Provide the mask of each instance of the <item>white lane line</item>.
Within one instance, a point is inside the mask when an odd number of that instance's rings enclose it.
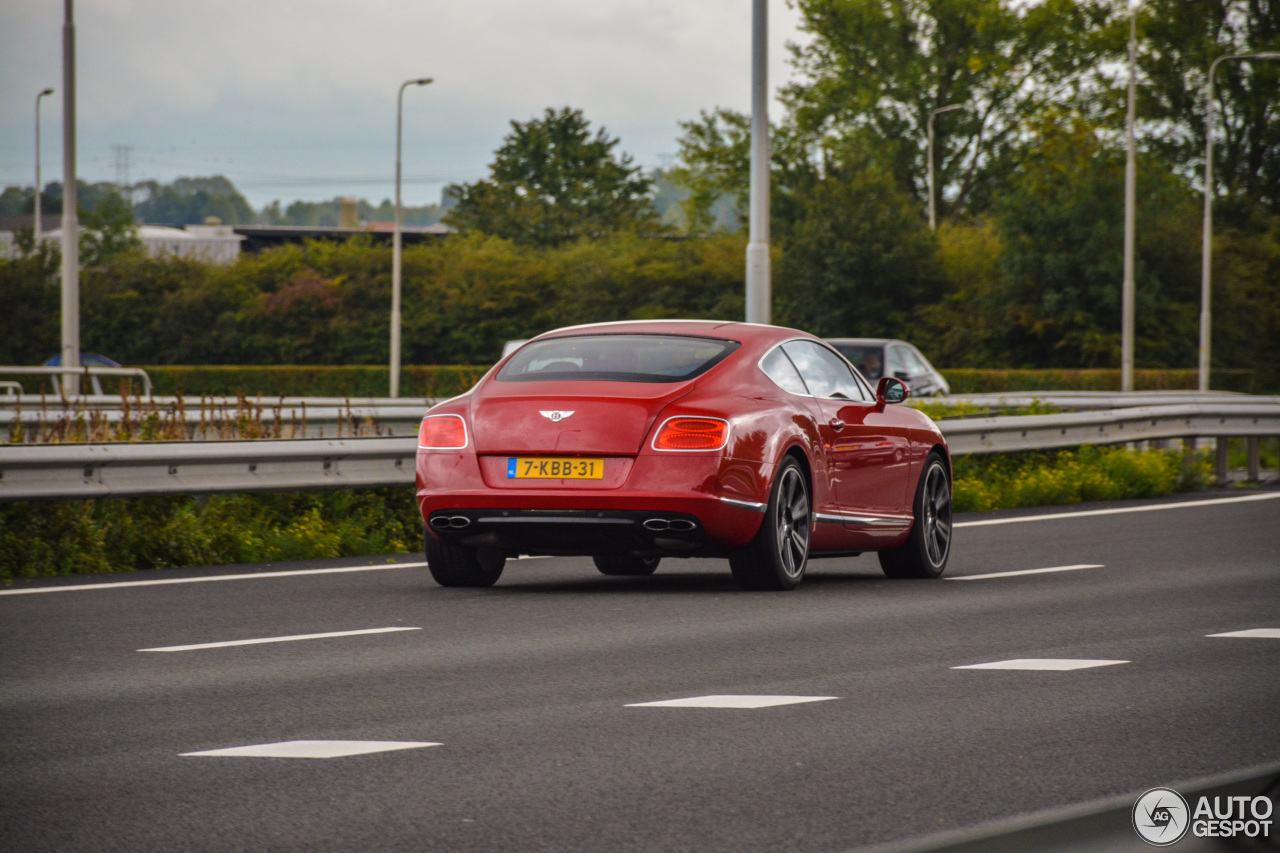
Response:
[[[1280,628],[1258,628],[1252,629],[1206,635],[1208,637],[1227,637],[1250,638],[1263,638],[1280,639]]]
[[[1081,659],[1014,659],[1008,660],[978,664],[952,667],[954,669],[1028,670],[1057,671],[1064,671],[1131,663],[1127,660]]]
[[[437,742],[348,741],[339,740],[298,740],[193,752],[179,754],[183,756],[214,757],[263,757],[324,759],[399,750],[439,746]]]
[[[1101,564],[1081,564],[1064,566],[992,573],[974,575],[946,577],[945,580],[952,580],[967,581],[1018,576],[1071,571],[1105,567]]]
[[[839,698],[830,696],[743,695],[709,695],[688,698],[629,704],[624,707],[664,707],[753,709],[831,700]]]
[[[1144,506],[1081,511],[1010,518],[981,520],[955,523],[955,528],[988,526],[1052,520],[1156,511],[1174,509],[1201,507],[1235,503],[1280,499],[1280,491],[1262,494]]]
[[[243,580],[318,575],[337,573],[372,571],[427,567],[425,562],[378,565],[273,572],[135,581],[123,581],[111,583],[45,587],[11,590],[0,590],[0,596],[68,592],[88,590],[124,589],[160,585]]]
[[[136,581],[123,581],[111,583],[74,585],[5,590],[0,590],[0,596],[69,592],[90,590],[125,589],[160,585],[243,580],[319,575],[325,574],[428,567],[427,562],[412,562],[370,566],[363,566],[227,575]],[[543,556],[522,555],[514,559],[520,560],[547,559]]]
[[[422,630],[418,627],[389,627],[384,628],[337,632],[333,632],[254,639],[142,649],[136,650],[142,652],[172,652],[263,644],[375,634]]]

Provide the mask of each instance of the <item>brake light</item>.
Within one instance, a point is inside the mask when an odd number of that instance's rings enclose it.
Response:
[[[462,418],[456,415],[438,415],[424,418],[421,424],[419,434],[419,447],[430,449],[464,449],[467,445],[467,438],[465,424]]]
[[[702,417],[674,417],[667,420],[660,428],[653,442],[653,449],[668,451],[711,451],[723,448],[727,442],[729,427],[728,422],[721,419]]]

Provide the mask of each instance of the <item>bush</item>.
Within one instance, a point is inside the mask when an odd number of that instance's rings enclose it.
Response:
[[[1207,488],[1213,481],[1210,462],[1207,454],[1190,454],[1180,450],[1130,451],[1123,448],[1086,446],[1075,449],[1049,452],[1029,452],[989,456],[962,456],[954,459],[954,509],[958,512],[977,511],[1159,496]]]
[[[421,523],[412,488],[383,489],[248,495],[189,496],[136,499],[0,504],[0,580],[185,566],[199,566],[402,553],[420,548]]]

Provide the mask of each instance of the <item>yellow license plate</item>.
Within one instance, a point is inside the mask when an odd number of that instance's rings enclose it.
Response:
[[[559,458],[535,457],[508,457],[507,479],[603,479],[604,458],[583,458],[579,457]]]

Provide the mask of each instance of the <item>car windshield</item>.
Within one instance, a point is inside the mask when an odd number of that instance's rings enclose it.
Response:
[[[847,344],[832,344],[837,350],[866,376],[870,378],[878,378],[883,374],[884,350],[882,346],[870,346]]]
[[[684,381],[703,374],[741,346],[738,342],[721,339],[671,335],[611,334],[552,338],[527,344],[506,362],[496,376],[498,382],[575,380],[661,383]]]

